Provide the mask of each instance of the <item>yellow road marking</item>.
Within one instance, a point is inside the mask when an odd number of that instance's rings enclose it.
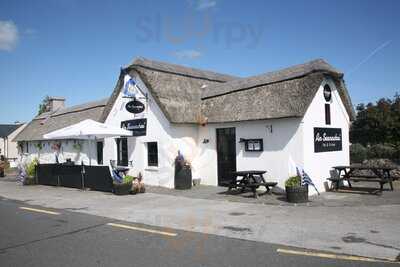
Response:
[[[112,223],[107,223],[107,225],[122,228],[127,229],[140,231],[145,232],[152,233],[169,236],[173,236],[171,237],[177,236],[177,233],[168,232],[155,230],[144,228],[132,226],[122,224]]]
[[[50,211],[39,209],[32,208],[26,207],[19,207],[20,209],[25,210],[36,212],[49,214],[54,215],[60,215],[60,213],[56,212]]]
[[[325,258],[334,259],[346,260],[357,261],[376,262],[397,263],[399,263],[393,260],[389,259],[382,259],[382,260],[366,257],[357,256],[343,255],[327,253],[316,252],[306,251],[299,251],[295,250],[281,249],[277,249],[278,254],[279,253],[290,254],[308,256]]]

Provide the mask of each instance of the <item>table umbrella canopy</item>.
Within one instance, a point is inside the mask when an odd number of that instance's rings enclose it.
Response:
[[[87,119],[76,124],[54,131],[44,135],[43,136],[44,139],[54,139],[58,140],[63,139],[87,139],[91,140],[109,137],[122,136],[132,136],[131,132],[127,130],[113,126],[111,126],[101,123],[95,121],[90,119]]]

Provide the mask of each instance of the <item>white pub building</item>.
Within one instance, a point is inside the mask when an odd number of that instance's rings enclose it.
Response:
[[[114,90],[108,99],[66,108],[61,97],[53,99],[50,111],[34,118],[15,139],[19,144],[20,152],[27,153],[30,158],[36,157],[43,163],[61,162],[70,159],[78,164],[88,164],[90,157],[92,164],[107,165],[114,161],[121,166],[128,166],[133,174],[142,172],[145,184],[174,187],[174,161],[179,151],[191,164],[193,178],[200,178],[203,185],[221,185],[231,178],[232,170],[266,170],[266,179],[277,181],[279,186],[284,187],[284,181],[290,176],[296,174],[295,166],[301,166],[313,180],[318,189],[323,190],[325,182],[333,165],[349,165],[349,126],[355,114],[343,78],[343,74],[321,59],[274,72],[243,78],[140,58],[122,70]],[[79,122],[86,119],[90,119],[130,130],[133,136],[117,138],[107,138],[94,142],[74,140],[51,141],[43,139],[44,134]]]

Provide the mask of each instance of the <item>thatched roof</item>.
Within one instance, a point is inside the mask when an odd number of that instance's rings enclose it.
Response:
[[[343,77],[343,73],[337,70],[320,58],[306,63],[293,66],[280,70],[272,72],[265,73],[260,75],[253,76],[235,80],[225,84],[206,89],[203,94],[201,98],[207,98],[220,95],[239,90],[242,90],[266,84],[270,84],[305,76],[308,74],[316,72],[324,72],[329,73],[337,77]]]
[[[319,59],[307,63],[291,67],[278,71],[231,81],[223,84],[208,88],[203,92],[202,99],[202,115],[208,118],[208,122],[226,122],[250,120],[270,119],[290,117],[302,117],[305,113],[325,77],[329,77],[333,79],[345,106],[351,119],[355,116],[352,104],[342,78],[344,74],[331,66],[323,60]]]
[[[197,123],[207,116],[209,122],[223,122],[268,119],[287,117],[302,117],[310,104],[324,77],[328,76],[333,79],[345,106],[351,119],[354,119],[355,115],[352,104],[343,80],[343,74],[323,60],[319,59],[277,71],[246,78],[238,78],[233,76],[172,64],[139,58],[124,69],[132,75],[138,74],[146,85],[157,103],[171,123]],[[101,120],[105,121],[123,85],[123,74],[121,74],[113,93],[104,110]]]
[[[85,119],[92,119],[97,121],[104,122],[109,114],[123,86],[124,73],[138,74],[165,115],[171,123],[197,123],[207,118],[209,123],[218,122],[227,122],[295,117],[303,117],[323,80],[328,77],[333,79],[349,115],[353,121],[355,115],[351,101],[344,83],[343,74],[321,59],[298,65],[278,71],[245,78],[240,78],[224,74],[140,58],[138,58],[121,72],[113,92],[109,99],[85,104],[64,109],[54,113],[46,113],[36,117],[26,127],[15,139],[16,141],[33,140],[42,140],[42,136],[47,133],[79,122]]]
[[[277,83],[255,87],[249,90],[235,91],[234,92],[203,100],[202,107],[203,115],[208,118],[208,122],[229,122],[268,119],[292,117],[302,117],[314,96],[324,78],[323,74],[315,73],[308,76]]]
[[[142,58],[138,58],[125,69],[132,75],[138,73],[153,97],[170,122],[175,123],[197,123],[201,110],[201,96],[204,88],[209,87],[239,78],[232,76],[173,64],[155,61]],[[103,113],[102,120],[105,121],[123,85],[123,76],[120,74],[117,84],[106,108]]]
[[[22,141],[43,140],[43,135],[56,130],[75,124],[86,119],[93,119],[91,120],[99,121],[104,108],[108,100],[109,99],[103,99],[105,100],[96,101],[74,106],[66,108],[53,112],[49,112],[43,113],[32,120],[14,139],[14,141]]]

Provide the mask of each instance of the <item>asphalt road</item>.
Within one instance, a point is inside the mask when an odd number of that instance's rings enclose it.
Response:
[[[368,262],[361,260],[348,260],[281,253],[277,249],[285,249],[290,251],[295,248],[287,248],[276,245],[217,236],[135,224],[64,210],[51,210],[47,208],[29,206],[22,202],[0,199],[0,266],[110,266],[342,266],[394,266],[396,263]],[[51,211],[45,214],[41,211]]]

